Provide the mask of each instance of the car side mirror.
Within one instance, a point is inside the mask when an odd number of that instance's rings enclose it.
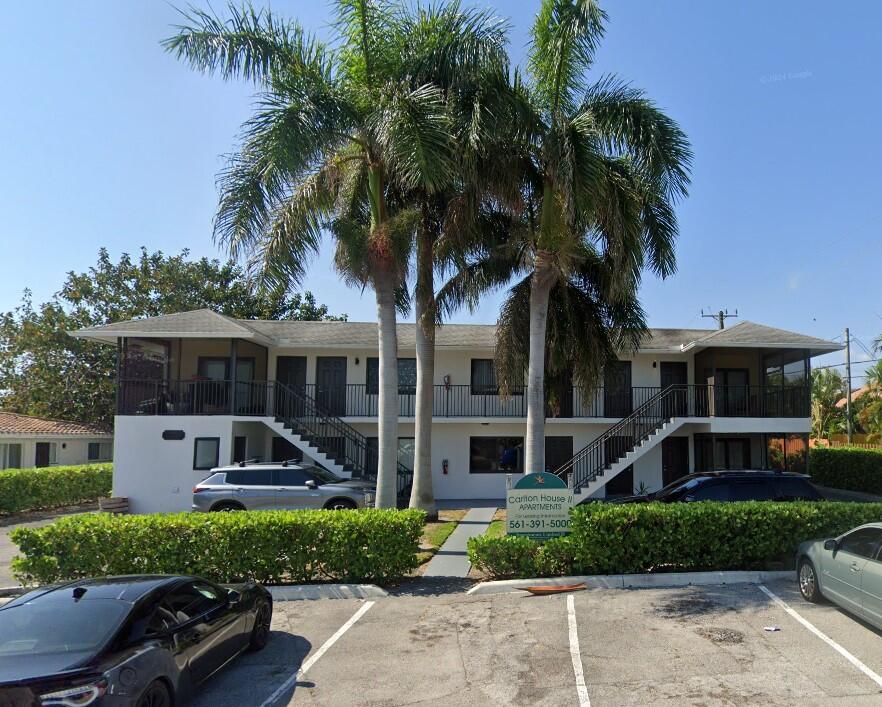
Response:
[[[310,479],[305,482],[305,486],[310,489],[315,489],[317,488],[317,484],[315,480]]]
[[[242,598],[241,592],[233,589],[229,589],[228,592],[227,601],[228,605],[234,605],[240,602]]]
[[[824,542],[824,549],[830,551],[835,552],[838,545],[836,539],[829,539]]]

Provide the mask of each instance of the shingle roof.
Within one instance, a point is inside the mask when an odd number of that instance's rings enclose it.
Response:
[[[82,436],[101,436],[113,434],[109,428],[101,425],[48,419],[7,412],[0,412],[0,435],[35,435]]]
[[[180,313],[137,319],[82,329],[75,333],[86,338],[90,335],[100,335],[104,334],[119,335],[150,334],[174,336],[199,334],[206,336],[252,338],[255,331],[246,323],[217,313],[209,309],[200,309]]]
[[[375,349],[377,345],[377,324],[373,322],[299,321],[248,320],[234,319],[204,309],[190,312],[136,320],[89,328],[74,332],[76,336],[112,341],[118,336],[231,337],[262,340],[269,344],[308,347],[342,347]],[[641,347],[643,351],[679,351],[685,348],[716,346],[753,346],[806,348],[823,352],[841,348],[833,342],[750,322],[744,321],[727,329],[654,328]],[[495,346],[496,325],[446,324],[437,330],[436,347],[491,349]],[[415,348],[415,324],[401,323],[397,327],[399,347],[403,349]]]
[[[787,346],[806,348],[826,348],[833,350],[840,348],[837,344],[826,340],[785,330],[767,326],[748,321],[743,321],[729,328],[715,330],[695,342],[702,346],[755,346],[759,345],[780,347]]]

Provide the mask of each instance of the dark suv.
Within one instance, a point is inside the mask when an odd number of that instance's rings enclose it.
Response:
[[[822,496],[811,484],[807,475],[788,472],[760,471],[718,471],[693,473],[684,476],[658,491],[648,494],[610,499],[614,503],[634,503],[654,501],[665,502],[722,501],[822,501]]]

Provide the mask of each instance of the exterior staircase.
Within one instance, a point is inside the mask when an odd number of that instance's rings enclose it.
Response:
[[[582,449],[553,473],[570,484],[577,495],[576,503],[583,503],[598,490],[684,424],[690,404],[688,386],[675,385],[663,389]]]
[[[371,470],[370,455],[366,437],[357,430],[339,418],[328,413],[311,397],[277,381],[272,392],[272,410],[275,416],[265,422],[272,430],[292,443],[304,453],[331,471],[342,477],[376,481],[376,472]],[[409,501],[413,472],[398,461],[397,466],[397,492],[399,507]]]

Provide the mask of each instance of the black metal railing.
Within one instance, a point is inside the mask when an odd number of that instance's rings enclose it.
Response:
[[[270,399],[274,381],[186,380],[152,380],[124,379],[119,382],[118,415],[210,415],[214,414],[264,416],[275,414]],[[692,417],[808,417],[810,413],[810,390],[806,387],[677,385],[679,405]],[[547,396],[546,416],[550,418],[625,418],[662,391],[660,387],[634,387],[625,391],[600,388],[587,395],[577,388],[567,389],[564,394],[552,393]],[[526,391],[522,387],[505,396],[489,392],[477,392],[469,385],[436,385],[433,392],[433,417],[526,418]],[[362,383],[328,388],[310,384],[296,387],[300,394],[332,417],[378,417],[378,395],[373,388]],[[399,395],[399,417],[415,416],[415,395],[406,387]]]
[[[689,398],[688,393],[689,386],[671,386],[661,391],[645,402],[630,414],[583,448],[552,473],[563,479],[571,481],[573,490],[586,486],[656,432],[668,421],[677,416],[688,413]]]

